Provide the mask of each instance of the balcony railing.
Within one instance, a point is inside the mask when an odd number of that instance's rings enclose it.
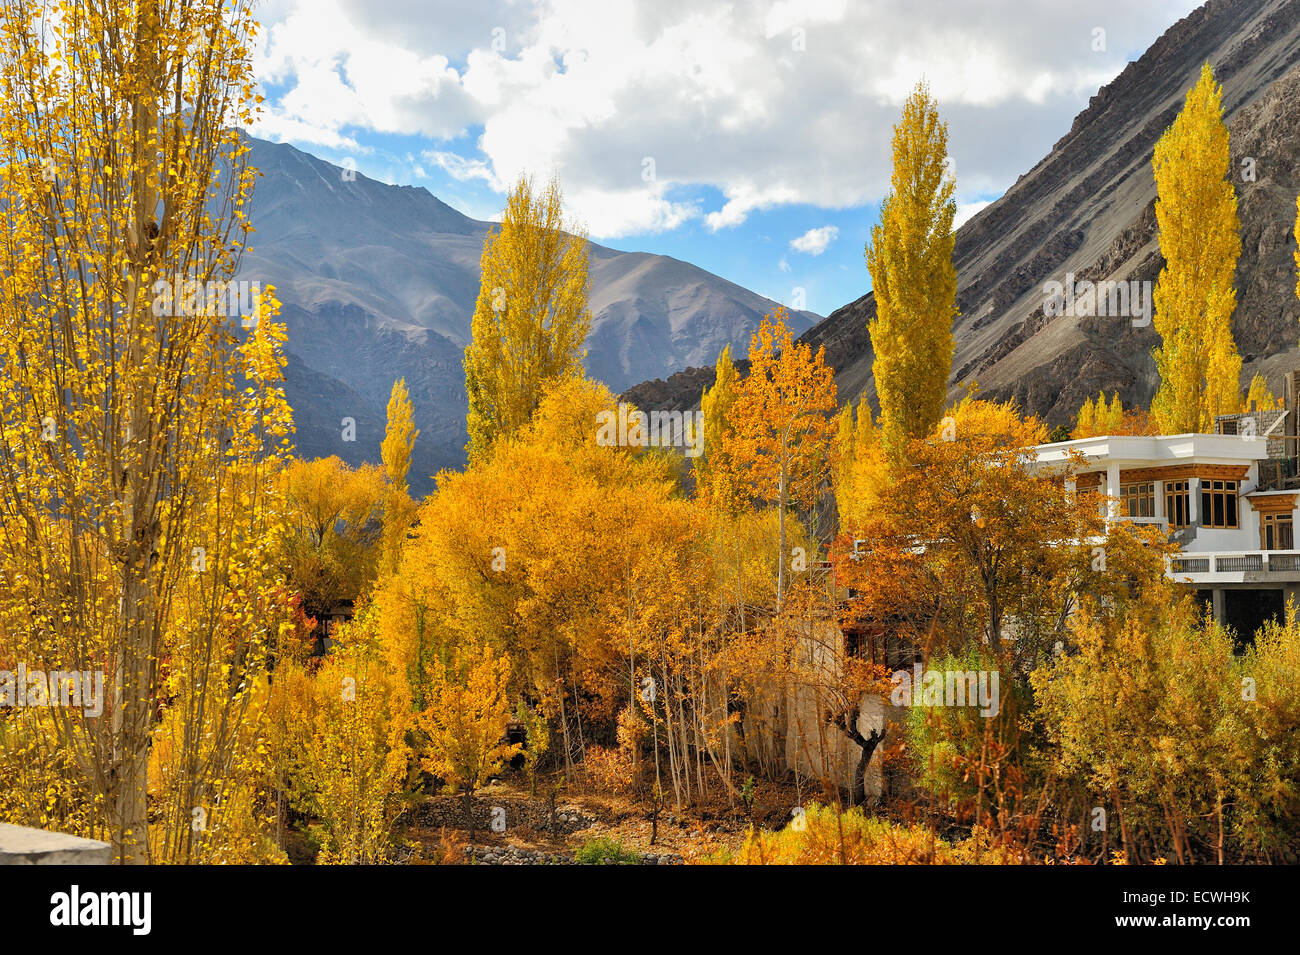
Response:
[[[1262,554],[1248,554],[1239,556],[1227,555],[1221,555],[1215,556],[1214,561],[1216,572],[1239,572],[1258,571],[1263,569]]]
[[[1183,554],[1170,559],[1170,572],[1173,576],[1245,573],[1300,573],[1300,550],[1281,551],[1223,552]]]

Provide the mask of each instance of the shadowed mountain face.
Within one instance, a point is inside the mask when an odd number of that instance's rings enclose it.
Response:
[[[255,229],[238,278],[276,286],[289,336],[286,392],[295,412],[298,452],[307,457],[336,454],[351,463],[378,462],[389,392],[395,378],[406,377],[419,427],[410,480],[417,495],[432,489],[431,474],[464,463],[466,401],[462,363],[479,286],[479,261],[484,239],[492,224],[467,218],[421,188],[389,186],[343,170],[291,147],[252,139],[250,163],[260,171],[250,216]],[[696,267],[666,256],[618,251],[590,244],[590,328],[586,370],[616,391],[638,381],[666,375],[693,364],[711,364],[725,343],[741,349],[775,303]],[[792,324],[801,333],[821,318],[810,312],[791,313]],[[355,441],[343,441],[343,418],[355,420]]]
[[[1300,182],[1300,0],[1212,0],[1178,23],[1093,98],[1053,150],[1000,198],[958,229],[954,255],[959,284],[951,397],[977,382],[982,397],[1018,399],[1022,407],[1055,424],[1070,422],[1085,396],[1118,391],[1126,406],[1149,404],[1158,382],[1151,351],[1159,342],[1152,325],[1136,326],[1128,316],[1045,315],[1045,283],[1075,281],[1155,280],[1162,266],[1154,214],[1155,186],[1151,165],[1155,142],[1175,118],[1204,61],[1210,61],[1224,90],[1224,111],[1230,127],[1242,243],[1233,331],[1243,358],[1243,385],[1260,370],[1280,395],[1282,372],[1298,362],[1293,225]],[[802,338],[826,347],[842,400],[866,393],[874,404],[873,355],[866,327],[876,308],[871,293],[837,310]],[[657,397],[655,407],[690,406],[713,378],[710,371],[693,368],[692,373],[631,389],[629,397]]]

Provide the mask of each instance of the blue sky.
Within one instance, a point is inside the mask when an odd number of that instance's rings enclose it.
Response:
[[[602,245],[677,256],[778,301],[826,314],[870,289],[862,251],[888,185],[890,129],[909,90],[924,77],[950,127],[960,220],[995,198],[1048,151],[1092,95],[1196,3],[1190,0],[1094,1],[1083,10],[1051,0],[986,0],[978,4],[930,0],[787,0],[723,3],[694,0],[556,0],[465,4],[435,0],[271,0],[259,10],[264,25],[257,65],[268,108],[253,134],[289,143],[382,181],[421,186],[475,219],[496,219],[507,187],[521,174],[560,177],[571,214]]]

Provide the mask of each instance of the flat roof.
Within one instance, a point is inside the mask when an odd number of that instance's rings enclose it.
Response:
[[[1189,433],[1176,435],[1124,435],[1100,436],[1039,445],[1033,448],[1038,463],[1048,465],[1066,463],[1076,451],[1087,463],[1100,465],[1113,463],[1153,466],[1178,463],[1233,464],[1250,463],[1268,458],[1269,438],[1262,436],[1251,436]]]

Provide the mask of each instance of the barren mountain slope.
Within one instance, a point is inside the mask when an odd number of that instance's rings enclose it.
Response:
[[[958,395],[973,381],[985,397],[1017,397],[1024,408],[1057,423],[1069,422],[1085,395],[1118,390],[1126,404],[1148,404],[1157,384],[1151,350],[1159,341],[1152,327],[1135,327],[1124,317],[1046,317],[1044,283],[1075,274],[1078,279],[1155,280],[1161,266],[1153,210],[1155,186],[1150,163],[1156,140],[1174,119],[1203,62],[1209,60],[1224,88],[1224,105],[1231,129],[1243,248],[1238,267],[1238,305],[1234,325],[1247,379],[1258,370],[1280,391],[1280,371],[1298,362],[1293,227],[1300,184],[1300,0],[1213,0],[1180,21],[1093,98],[1052,152],[958,231],[955,251],[959,288],[951,394]],[[871,293],[837,310],[802,338],[826,346],[842,400],[866,393],[873,399],[872,352],[866,326],[875,309]],[[712,376],[698,368],[691,374],[634,388],[628,394],[653,406],[691,406]],[[1253,159],[1254,181],[1244,179],[1246,157]]]

